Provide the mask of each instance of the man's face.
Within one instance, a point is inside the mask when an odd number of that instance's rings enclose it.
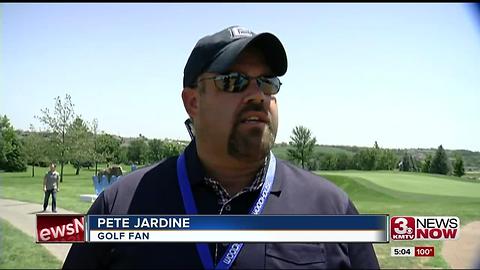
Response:
[[[212,150],[227,154],[241,161],[257,161],[265,158],[272,147],[276,136],[278,125],[278,113],[276,100],[274,96],[265,95],[258,87],[256,80],[252,79],[245,90],[239,93],[230,93],[221,91],[217,89],[213,80],[202,80],[200,87],[205,89],[200,90],[198,114],[194,119],[197,139],[208,145]],[[229,72],[239,72],[253,78],[261,76],[267,76],[271,74],[270,68],[266,64],[263,55],[256,50],[249,50],[243,52],[231,68]],[[208,78],[219,74],[205,73],[199,78]]]
[[[55,165],[53,164],[50,165],[50,170],[51,172],[55,171]]]

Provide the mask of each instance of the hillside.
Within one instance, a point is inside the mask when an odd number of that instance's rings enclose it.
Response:
[[[445,149],[450,160],[453,161],[457,153],[459,155],[464,159],[465,172],[480,171],[480,152],[465,150],[453,150]],[[314,151],[320,155],[331,154],[337,154],[344,153],[350,156],[368,147],[347,146],[337,145],[316,145]],[[399,161],[406,151],[418,160],[423,160],[429,154],[434,155],[436,149],[432,148],[418,148],[416,149],[391,149],[397,156]],[[272,151],[274,152],[276,156],[282,159],[288,159],[287,156],[288,143],[280,143],[275,145]],[[112,135],[122,142],[122,146],[128,146],[131,141],[137,138],[127,137],[123,137],[116,135]],[[178,140],[174,139],[161,139],[163,140],[167,140],[184,145],[188,145],[189,141]],[[25,138],[31,131],[16,130],[17,134]],[[48,136],[48,133],[43,132],[42,136]],[[145,138],[149,140],[154,138]]]
[[[480,152],[473,151],[467,150],[453,150],[445,149],[448,156],[451,161],[453,161],[456,154],[460,155],[463,159],[466,172],[467,171],[480,171]],[[314,151],[320,154],[334,154],[345,153],[351,156],[363,149],[366,149],[366,147],[349,146],[327,145],[316,145]],[[406,151],[407,152],[417,159],[422,161],[429,154],[434,155],[436,150],[437,149],[432,148],[426,149],[420,148],[415,149],[391,149],[397,156],[399,161]],[[273,151],[279,158],[283,159],[287,159],[287,153],[288,145],[285,143],[275,144]]]

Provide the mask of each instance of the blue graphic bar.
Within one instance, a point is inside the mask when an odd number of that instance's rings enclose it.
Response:
[[[174,215],[88,215],[88,226],[89,230],[377,230],[386,231],[388,224],[388,215]]]

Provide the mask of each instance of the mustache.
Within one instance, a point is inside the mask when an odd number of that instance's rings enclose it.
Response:
[[[265,107],[263,104],[255,103],[247,103],[238,113],[235,121],[237,124],[240,123],[240,120],[244,114],[252,111],[255,112],[261,112],[266,114],[269,120],[270,123],[271,121],[271,116],[269,112]]]

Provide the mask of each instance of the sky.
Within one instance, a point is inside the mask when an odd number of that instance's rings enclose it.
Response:
[[[279,127],[276,143],[288,142],[295,126],[301,125],[310,129],[319,144],[331,145],[372,146],[376,140],[381,148],[435,148],[442,144],[444,148],[480,151],[480,20],[472,4],[453,3],[449,4],[319,4],[270,3],[202,4],[183,3],[103,4],[20,4],[9,3],[0,5],[1,32],[0,47],[0,114],[7,115],[15,129],[27,130],[32,123],[36,128],[44,128],[35,117],[44,108],[54,109],[54,97],[70,94],[77,114],[90,123],[96,117],[101,131],[125,137],[135,137],[141,134],[149,138],[190,140],[183,122],[187,117],[181,98],[184,65],[198,39],[233,25],[244,26],[257,33],[270,31],[281,40],[287,53],[288,71],[281,79],[283,85],[277,97],[279,109]]]

